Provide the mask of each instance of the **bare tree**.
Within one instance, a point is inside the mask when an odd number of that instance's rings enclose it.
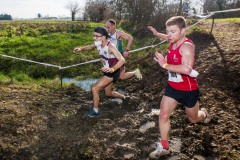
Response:
[[[66,8],[70,10],[72,19],[72,21],[76,21],[75,20],[76,13],[80,11],[82,9],[78,6],[80,5],[76,2],[68,2],[68,5],[67,3]]]
[[[85,16],[87,16],[87,18],[93,21],[98,22],[103,21],[105,18],[105,16],[107,12],[110,13],[108,8],[109,4],[108,6],[109,1],[107,0],[89,0],[86,2],[85,9]]]
[[[178,15],[182,15],[183,5],[183,4],[182,0],[180,0],[179,4],[179,8],[177,14]]]
[[[38,18],[41,18],[42,17],[40,13],[37,14]]]

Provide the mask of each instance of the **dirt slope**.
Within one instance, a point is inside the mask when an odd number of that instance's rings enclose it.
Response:
[[[70,87],[65,90],[50,90],[43,88],[39,89],[31,88],[27,86],[19,86],[12,84],[0,84],[0,99],[1,103],[0,110],[0,159],[13,160],[26,159],[40,159],[57,160],[62,159],[66,160],[83,159],[147,159],[150,152],[154,150],[155,144],[159,137],[158,122],[158,115],[150,115],[152,109],[159,109],[159,105],[167,77],[166,71],[162,70],[157,64],[152,61],[152,54],[140,60],[132,60],[128,65],[134,65],[139,62],[143,69],[143,80],[139,82],[135,79],[119,82],[117,88],[122,89],[133,98],[128,103],[124,103],[120,105],[116,102],[112,102],[101,93],[101,102],[102,116],[98,118],[89,118],[84,115],[92,105],[92,98],[91,93],[83,91],[75,87]],[[240,23],[215,23],[212,37],[207,34],[194,34],[190,35],[197,47],[197,65],[196,69],[201,73],[198,80],[201,88],[201,105],[208,109],[213,118],[210,124],[193,124],[189,123],[184,113],[183,107],[179,106],[172,116],[171,121],[172,128],[170,138],[170,143],[172,147],[171,155],[163,159],[200,159],[204,157],[211,159],[240,159],[240,118],[239,114],[240,108],[240,100],[239,96],[240,92],[240,36]],[[152,121],[156,123],[155,127],[149,129],[144,133],[139,132],[139,128],[148,121]],[[209,29],[211,24],[203,23],[201,27]]]

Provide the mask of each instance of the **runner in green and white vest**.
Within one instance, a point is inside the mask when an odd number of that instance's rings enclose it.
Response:
[[[116,29],[116,23],[113,19],[109,19],[106,23],[106,28],[108,31],[111,37],[112,38],[108,38],[108,39],[111,43],[115,45],[118,50],[124,57],[124,58],[128,57],[129,52],[133,41],[133,37],[130,35],[122,31]],[[135,76],[140,80],[142,79],[142,75],[139,69],[137,68],[133,71],[129,72],[125,72],[125,65],[123,65],[120,69],[120,79],[124,80],[127,79],[131,78]],[[123,50],[123,39],[127,40],[127,44],[125,50]]]

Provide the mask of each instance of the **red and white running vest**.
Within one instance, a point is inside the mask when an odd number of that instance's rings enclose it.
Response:
[[[196,78],[192,77],[191,77],[188,75],[183,74],[174,72],[168,71],[168,84],[173,88],[177,90],[187,91],[191,91],[195,90],[199,88],[198,85]],[[170,44],[169,51],[167,52],[169,52],[167,56],[167,62],[168,64],[177,65],[183,64],[182,56],[180,53],[180,47],[186,42],[194,43],[189,39],[188,39],[182,43],[179,47],[174,50],[173,49],[173,44]]]

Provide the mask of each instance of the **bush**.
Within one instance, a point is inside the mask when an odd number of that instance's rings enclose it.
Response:
[[[38,30],[32,29],[33,28],[28,28],[26,31],[26,36],[37,37],[39,34]]]
[[[31,78],[26,74],[21,71],[16,72],[18,71],[11,71],[10,75],[11,79],[12,79],[17,82],[25,82],[26,83],[31,81]]]
[[[129,32],[132,32],[134,28],[134,25],[128,20],[124,20],[120,21],[120,22],[118,26],[119,26],[123,29]]]

